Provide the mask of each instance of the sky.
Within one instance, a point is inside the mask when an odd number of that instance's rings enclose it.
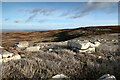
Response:
[[[116,2],[2,2],[2,29],[9,29],[26,30],[50,30],[74,28],[90,26],[97,26],[118,25],[118,3]]]

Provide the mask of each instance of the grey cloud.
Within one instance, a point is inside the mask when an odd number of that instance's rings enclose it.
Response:
[[[44,20],[40,20],[37,22],[42,23],[43,23],[47,21],[46,19],[42,19]]]
[[[61,16],[69,16],[71,13],[71,11],[69,10],[65,12],[60,15]]]
[[[73,15],[71,18],[75,19],[74,18],[79,18],[88,15],[90,12],[95,11],[102,8],[111,8],[113,6],[117,5],[116,3],[113,3],[113,2],[90,2],[90,3],[89,2],[86,5],[81,6],[76,9],[75,12],[77,13]],[[82,11],[80,11],[82,9]],[[109,10],[109,9],[108,10]],[[111,10],[111,9],[110,10]]]
[[[33,20],[37,15],[37,13],[33,14],[25,21],[28,22],[29,22]]]
[[[15,23],[19,23],[23,21],[20,19],[14,21]]]
[[[41,15],[48,16],[52,14],[52,12],[53,12],[57,9],[51,8],[34,8],[34,9],[30,11],[31,16],[29,16],[29,18],[25,21],[28,22],[29,22],[33,20],[37,15]]]
[[[5,22],[6,21],[10,20],[10,18],[5,18]]]

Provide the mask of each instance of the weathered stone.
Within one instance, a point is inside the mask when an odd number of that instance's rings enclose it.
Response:
[[[1,45],[0,48],[3,48]]]
[[[2,59],[0,59],[0,63],[2,63]]]
[[[97,42],[94,42],[95,47],[97,47],[102,43],[95,41]]]
[[[0,59],[2,59],[2,54],[0,54]]]
[[[58,74],[54,76],[53,75],[52,79],[57,79],[68,78],[68,77],[63,74]]]
[[[90,53],[95,52],[95,48],[93,47],[83,50],[79,50],[80,53],[87,53],[85,52]]]
[[[50,52],[54,50],[53,49],[49,49]]]
[[[67,45],[71,47],[75,47],[79,49],[88,49],[90,47],[91,43],[86,41],[68,41]]]
[[[12,58],[14,57],[9,57],[11,58],[3,58],[2,60],[3,62],[7,62],[14,59]]]
[[[108,74],[106,74],[102,76],[98,79],[96,80],[116,80],[115,76]]]
[[[98,59],[101,59],[102,57],[103,56],[98,56]]]
[[[0,53],[0,63],[2,63],[2,55]]]
[[[90,53],[91,52],[95,52],[95,47],[92,47],[88,49]]]
[[[90,51],[87,49],[85,50],[79,50],[80,53],[84,53]]]
[[[11,53],[6,51],[6,52],[3,53],[2,56],[4,58],[12,57],[13,55],[13,53]]]
[[[14,55],[13,58],[14,60],[21,59],[21,56],[18,54]]]
[[[30,47],[28,47],[27,46],[26,51],[39,51],[40,49],[40,47],[38,46],[34,46]]]
[[[24,41],[14,44],[14,47],[24,48],[29,46],[29,43],[27,41]]]

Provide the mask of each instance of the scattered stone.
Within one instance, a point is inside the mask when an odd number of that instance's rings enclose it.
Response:
[[[53,49],[49,49],[50,52],[54,50]]]
[[[106,74],[102,76],[98,79],[96,80],[116,80],[115,76],[114,75]]]
[[[95,52],[95,47],[92,47],[88,49],[89,51],[90,52],[88,53]]]
[[[97,41],[93,41],[89,42],[88,40],[84,40],[80,41],[68,41],[67,45],[71,47],[79,49],[79,52],[82,53],[88,52],[89,53],[95,52],[95,47],[98,47],[100,44],[101,43]]]
[[[24,41],[14,44],[14,47],[24,48],[29,46],[29,43],[27,41]]]
[[[28,47],[24,50],[29,51],[39,51],[40,49],[40,47],[38,46],[30,46],[32,47]]]
[[[21,59],[21,56],[18,54],[14,55],[13,58],[14,60]]]
[[[9,52],[5,51],[7,52],[2,53],[2,57],[5,58],[12,57],[13,55],[14,54]]]
[[[0,55],[0,63],[5,62],[9,62],[7,61],[14,60],[21,59],[21,56],[19,54],[13,55],[15,54],[5,51],[7,52],[5,52],[1,54]]]
[[[102,40],[97,40],[100,42]]]
[[[80,53],[84,53],[90,51],[87,49],[85,50],[79,50]]]
[[[2,55],[0,53],[0,63],[2,63]]]
[[[71,47],[75,47],[79,49],[88,49],[91,43],[86,41],[68,41],[67,45]]]
[[[13,57],[9,57],[11,58],[4,58],[3,57],[2,62],[7,62],[13,59]]]
[[[98,56],[98,59],[101,59],[102,57],[103,56]]]
[[[97,42],[94,42],[95,45],[93,46],[97,47],[102,43],[95,41]]]
[[[1,45],[0,48],[3,48]]]
[[[58,74],[54,76],[53,75],[52,79],[59,79],[68,78],[66,75],[62,74]]]

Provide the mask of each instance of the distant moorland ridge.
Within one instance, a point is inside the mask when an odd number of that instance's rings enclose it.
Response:
[[[2,42],[3,46],[8,45],[8,46],[12,45],[17,42],[22,41],[26,41],[35,43],[40,42],[55,42],[64,41],[72,39],[79,37],[93,35],[107,34],[112,33],[119,33],[120,31],[120,26],[96,26],[92,27],[93,26],[89,27],[84,27],[72,29],[65,29],[55,30],[39,31],[32,31],[34,32],[27,31],[21,32],[23,31],[19,32],[21,31],[17,32],[3,32],[2,35]]]

